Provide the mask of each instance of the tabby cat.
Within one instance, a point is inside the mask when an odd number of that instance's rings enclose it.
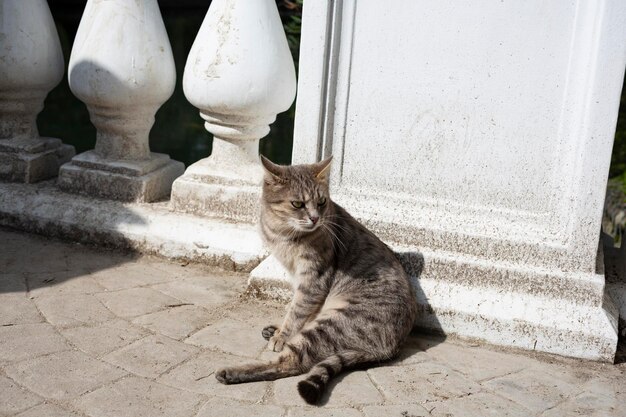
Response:
[[[265,170],[260,223],[262,236],[274,255],[293,276],[295,293],[281,326],[267,326],[261,333],[269,341],[268,349],[281,353],[275,361],[263,364],[253,364],[221,369],[216,372],[216,379],[225,384],[230,384],[281,378],[307,373],[306,378],[299,382],[297,388],[304,400],[312,405],[318,402],[329,380],[343,369],[360,364],[384,361],[394,357],[413,326],[417,309],[414,291],[404,270],[393,252],[372,233],[331,200],[329,193],[329,175],[331,158],[312,165],[280,166],[261,156]]]

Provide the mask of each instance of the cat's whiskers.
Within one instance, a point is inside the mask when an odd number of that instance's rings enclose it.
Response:
[[[337,235],[330,225],[329,227],[330,222],[326,222],[321,225],[325,228],[324,229],[328,231],[331,237],[331,241],[333,245],[333,248],[335,248],[334,241],[337,241],[344,249],[345,250],[347,249],[346,246]]]
[[[325,223],[327,223],[336,227],[342,230],[342,231],[346,231],[350,230],[346,227],[338,223],[325,219]]]

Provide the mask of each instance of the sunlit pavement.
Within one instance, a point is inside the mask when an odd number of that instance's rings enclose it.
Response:
[[[266,351],[260,331],[265,324],[279,323],[284,309],[283,305],[243,298],[247,276],[217,271],[202,266],[177,264],[154,258],[131,256],[0,229],[0,416],[80,416],[178,417],[195,416],[401,416],[626,416],[626,362],[613,365],[527,353],[510,352],[493,347],[420,334],[413,334],[398,360],[369,369],[342,374],[332,384],[320,407],[305,406],[295,390],[298,377],[276,381],[227,386],[219,384],[212,375],[216,367],[271,358],[274,354]]]

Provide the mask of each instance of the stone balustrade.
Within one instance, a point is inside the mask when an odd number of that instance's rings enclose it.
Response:
[[[617,306],[626,312],[626,285],[614,285],[617,296],[608,296],[598,256],[598,238],[605,186],[626,58],[626,4],[621,0],[597,2],[495,2],[458,4],[404,0],[392,8],[382,2],[340,0],[305,2],[293,162],[312,162],[334,153],[331,181],[333,197],[399,252],[415,283],[420,309],[419,326],[500,344],[605,361],[613,360],[617,339]],[[288,109],[294,100],[296,84],[294,67],[274,0],[213,0],[189,55],[182,78],[185,96],[197,109],[213,139],[212,155],[186,168],[166,155],[151,152],[148,139],[155,113],[175,89],[175,70],[171,50],[156,0],[88,0],[72,50],[68,74],[71,91],[86,104],[98,134],[95,148],[71,158],[74,150],[55,139],[38,137],[35,119],[49,90],[60,81],[64,69],[58,40],[46,1],[2,0],[0,19],[0,179],[30,183],[60,174],[56,186],[0,183],[0,225],[216,264],[229,269],[251,271],[250,289],[272,296],[288,293],[284,272],[264,251],[254,229],[261,174],[257,148],[277,114]],[[169,204],[124,204],[168,199]]]
[[[182,163],[170,160],[168,155],[149,152],[149,135],[157,109],[172,95],[175,85],[175,68],[171,48],[156,0],[141,0],[130,2],[123,0],[102,1],[88,0],[72,49],[69,67],[69,82],[72,92],[87,105],[92,123],[98,128],[95,149],[76,156],[60,170],[58,184],[64,190],[126,201],[149,202],[169,196],[172,182],[185,170]]]
[[[64,63],[59,38],[46,1],[42,0],[25,1],[21,0],[3,0],[0,9],[0,179],[5,180],[30,183],[56,176],[60,166],[74,155],[74,147],[63,145],[59,139],[39,137],[35,118],[43,108],[43,102],[49,91],[61,81],[64,71]]]
[[[296,88],[295,71],[293,61],[274,0],[258,0],[251,2],[232,0],[213,0],[188,57],[183,79],[185,95],[190,102],[200,110],[200,115],[205,121],[205,128],[214,135],[212,155],[190,166],[182,177],[178,178],[173,185],[171,205],[174,210],[204,215],[224,216],[234,220],[253,222],[256,216],[262,171],[258,161],[259,140],[269,133],[269,125],[275,120],[276,114],[287,110],[294,100]]]

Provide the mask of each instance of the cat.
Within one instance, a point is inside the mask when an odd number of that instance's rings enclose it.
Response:
[[[341,371],[356,365],[380,362],[392,359],[412,329],[416,317],[417,307],[414,290],[405,271],[392,251],[380,240],[331,199],[329,192],[329,175],[332,157],[311,165],[280,166],[261,156],[265,173],[262,189],[260,224],[261,235],[272,253],[284,266],[294,278],[294,296],[281,326],[270,325],[264,328],[261,335],[269,340],[268,349],[281,353],[276,360],[268,363],[230,367],[218,370],[215,375],[220,383],[229,384],[282,378],[308,373],[297,385],[298,392],[309,405],[318,403],[330,379]]]

